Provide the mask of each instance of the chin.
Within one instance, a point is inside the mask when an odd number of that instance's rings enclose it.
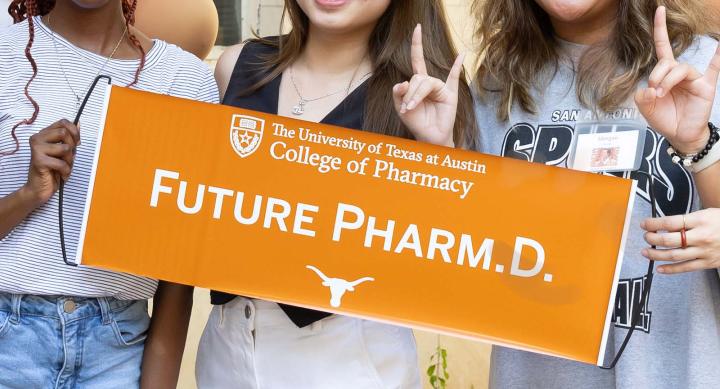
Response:
[[[85,9],[94,9],[101,8],[109,4],[113,0],[72,0],[72,3],[78,7]]]
[[[578,21],[598,8],[601,8],[608,4],[613,2],[615,0],[536,0],[539,6],[553,18],[561,21],[568,22]]]
[[[365,26],[377,22],[388,7],[391,0],[297,0],[297,3],[308,18],[311,24],[321,30],[337,32],[341,32],[350,31],[357,27]]]

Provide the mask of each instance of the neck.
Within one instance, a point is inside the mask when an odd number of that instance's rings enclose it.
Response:
[[[570,22],[566,22],[557,20],[551,20],[555,34],[562,39],[574,43],[586,45],[592,45],[607,40],[610,36],[614,28],[617,12],[616,7],[608,7],[608,9],[595,16],[590,20],[585,19]]]
[[[122,4],[120,0],[112,1],[101,7],[90,9],[83,8],[77,5],[71,0],[57,0],[55,7],[44,19],[45,23],[50,22],[49,26],[55,33],[60,35],[78,47],[106,56],[115,47],[125,31],[125,21],[122,10]]]
[[[333,34],[318,30],[311,25],[305,47],[298,61],[310,71],[328,74],[343,74],[361,67],[361,71],[366,67],[360,62],[369,63],[368,52],[368,42],[374,26],[353,33]],[[371,71],[369,64],[364,72]]]

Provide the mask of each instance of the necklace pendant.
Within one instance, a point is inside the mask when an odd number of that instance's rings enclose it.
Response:
[[[305,113],[304,108],[305,103],[302,99],[297,105],[293,106],[292,111],[293,114],[299,116]]]

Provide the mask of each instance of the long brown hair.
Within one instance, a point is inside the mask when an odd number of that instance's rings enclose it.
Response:
[[[24,92],[25,96],[32,105],[34,109],[32,116],[19,122],[12,128],[11,133],[15,146],[13,150],[8,152],[4,152],[0,151],[0,156],[11,155],[19,150],[19,141],[16,134],[17,128],[22,125],[30,125],[34,123],[39,113],[40,107],[32,97],[29,92],[30,85],[36,77],[38,72],[37,64],[31,52],[35,36],[35,24],[33,18],[35,16],[43,16],[49,13],[55,7],[55,0],[13,0],[9,6],[8,11],[13,19],[14,23],[18,23],[27,20],[29,31],[29,38],[25,50],[25,55],[33,71],[32,75],[25,85]],[[128,37],[132,44],[138,49],[141,54],[140,63],[136,71],[134,79],[128,86],[133,86],[138,82],[140,74],[144,67],[145,63],[145,51],[137,37],[128,30]],[[122,8],[127,27],[134,24],[137,0],[122,0]]]
[[[410,79],[413,75],[410,56],[411,36],[416,23],[421,23],[425,42],[424,51],[429,75],[445,80],[449,73],[457,53],[452,41],[443,7],[439,0],[392,0],[372,32],[369,43],[369,54],[373,67],[373,75],[369,80],[364,119],[364,130],[411,139],[411,133],[402,123],[393,107],[392,87],[396,84]],[[283,20],[288,16],[293,29],[279,40],[259,39],[253,40],[278,47],[278,54],[268,58],[263,65],[269,70],[268,75],[243,93],[250,94],[282,74],[298,57],[303,52],[309,29],[309,20],[295,0],[285,0],[285,10]],[[454,139],[457,146],[473,149],[478,138],[478,130],[475,118],[471,93],[463,73],[459,91],[458,112],[454,128]]]
[[[676,56],[685,51],[692,43],[696,35],[709,33],[709,27],[706,21],[711,19],[703,2],[699,0],[618,0],[618,9],[613,32],[607,40],[592,46],[582,56],[578,64],[576,78],[576,94],[584,106],[598,108],[604,111],[613,111],[628,99],[642,79],[648,76],[657,62],[654,45],[653,32],[654,13],[659,4],[667,7],[667,28]],[[559,58],[557,43],[548,14],[533,0],[475,0],[473,10],[477,20],[476,37],[480,43],[479,58],[480,64],[475,78],[481,97],[489,91],[500,92],[497,115],[500,120],[507,120],[511,107],[517,103],[525,112],[536,113],[536,106],[531,94],[532,87],[537,87],[538,73],[549,65],[557,67]]]

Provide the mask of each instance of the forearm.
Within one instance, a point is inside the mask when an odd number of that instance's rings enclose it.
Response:
[[[142,368],[141,388],[163,389],[168,388],[176,389],[185,344],[192,307],[193,287],[165,282],[160,282],[153,304],[153,312],[147,341],[144,352]]]
[[[699,173],[695,173],[694,177],[698,190],[703,208],[720,208],[720,162],[717,162]]]
[[[36,207],[32,197],[24,187],[0,199],[0,240],[5,237],[33,211]]]

